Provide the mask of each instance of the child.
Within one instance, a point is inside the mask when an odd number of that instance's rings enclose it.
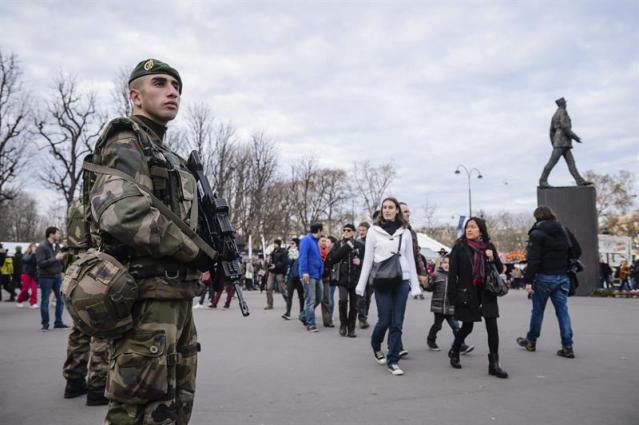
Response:
[[[431,310],[434,314],[434,322],[430,329],[427,338],[427,345],[433,351],[441,351],[436,342],[437,333],[441,330],[443,321],[446,320],[453,331],[454,336],[459,330],[459,323],[453,318],[454,312],[454,306],[450,304],[447,293],[449,264],[449,257],[445,256],[441,261],[439,269],[427,287],[427,291],[433,292],[431,303]],[[468,346],[464,343],[459,350],[463,354],[469,354],[474,348],[474,346]]]

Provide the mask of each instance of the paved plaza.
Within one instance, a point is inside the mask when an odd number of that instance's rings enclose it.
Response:
[[[527,353],[515,345],[515,337],[525,335],[531,305],[523,291],[513,291],[500,301],[501,364],[512,378],[503,381],[487,375],[487,337],[483,325],[478,323],[468,342],[476,346],[475,352],[462,357],[463,370],[450,368],[445,351],[432,352],[425,349],[425,335],[432,320],[428,293],[425,300],[409,300],[404,328],[404,344],[410,355],[400,363],[406,374],[397,378],[374,362],[369,342],[371,329],[359,330],[357,339],[339,337],[336,329],[321,328],[318,334],[307,333],[298,321],[284,322],[282,297],[277,297],[274,311],[264,311],[265,297],[257,292],[246,293],[252,312],[250,318],[242,318],[235,304],[230,311],[203,309],[194,311],[203,350],[199,358],[196,399],[191,424],[240,425],[358,425],[421,424],[472,425],[494,424],[513,425],[537,424],[542,425],[635,425],[639,423],[639,331],[636,326],[639,315],[639,300],[626,299],[571,298],[569,304],[575,336],[576,360],[558,358],[555,353],[559,346],[558,329],[552,306],[546,312],[546,321],[535,353]],[[1,302],[0,310],[0,423],[8,425],[86,425],[102,423],[107,407],[86,407],[83,398],[63,400],[64,381],[62,373],[68,330],[39,331],[40,312],[16,308],[14,304]],[[444,348],[453,341],[450,330],[444,327],[437,342]]]

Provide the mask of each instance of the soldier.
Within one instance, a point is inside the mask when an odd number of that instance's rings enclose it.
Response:
[[[104,405],[109,402],[104,395],[108,370],[108,350],[109,344],[108,340],[87,335],[80,330],[77,326],[73,326],[68,338],[67,357],[63,367],[63,376],[67,381],[64,394],[64,398],[74,398],[87,393],[86,404],[90,406],[97,405]],[[69,250],[64,260],[65,268],[74,261],[77,256],[88,248],[84,236],[84,207],[80,201],[76,199],[69,208],[67,227],[67,246]]]
[[[572,140],[582,144],[581,139],[571,130],[571,120],[566,110],[567,102],[563,97],[555,101],[558,107],[551,120],[550,131],[550,138],[553,149],[551,156],[543,171],[539,181],[539,188],[550,187],[547,180],[552,170],[561,157],[563,156],[568,166],[570,172],[578,185],[591,185],[592,183],[585,180],[578,172],[572,153]]]
[[[197,199],[195,178],[188,170],[184,161],[163,143],[167,123],[175,118],[179,109],[182,84],[179,72],[167,64],[153,58],[139,62],[129,77],[129,91],[134,110],[131,117],[117,119],[109,123],[97,144],[93,156],[93,163],[116,169],[134,179],[136,183],[113,174],[98,174],[90,191],[91,217],[91,232],[95,244],[127,266],[139,288],[139,297],[132,310],[134,327],[112,342],[106,392],[109,403],[105,424],[188,424],[191,414],[195,389],[198,343],[192,312],[192,299],[203,291],[197,267],[211,261],[181,229],[153,206],[149,197],[142,188],[149,190],[195,231],[197,224]]]

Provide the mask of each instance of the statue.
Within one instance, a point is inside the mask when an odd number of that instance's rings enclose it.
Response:
[[[539,181],[539,187],[542,188],[550,187],[547,180],[550,173],[558,161],[563,156],[567,164],[571,174],[579,186],[591,185],[592,183],[585,180],[578,172],[572,153],[572,140],[582,144],[581,139],[571,130],[571,120],[566,110],[567,102],[563,97],[555,101],[558,107],[551,120],[550,131],[550,138],[553,149],[551,156],[543,171]]]

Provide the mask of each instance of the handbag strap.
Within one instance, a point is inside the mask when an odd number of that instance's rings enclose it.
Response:
[[[567,241],[569,249],[569,255],[570,259],[573,259],[575,257],[573,251],[573,244],[569,234],[566,228],[563,224],[560,223],[560,225]]]
[[[396,254],[402,255],[400,254],[401,248],[401,243],[403,235],[403,231],[402,234],[401,233],[399,239],[398,248]]]
[[[175,224],[208,256],[213,260],[217,258],[218,253],[212,248],[188,225],[178,216],[166,206],[163,202],[153,195],[152,191],[134,180],[130,175],[120,170],[113,168],[95,164],[85,160],[83,164],[83,169],[96,173],[106,175],[112,175],[121,178],[126,181],[134,184],[138,188],[150,196],[152,206],[158,209],[161,213]]]

